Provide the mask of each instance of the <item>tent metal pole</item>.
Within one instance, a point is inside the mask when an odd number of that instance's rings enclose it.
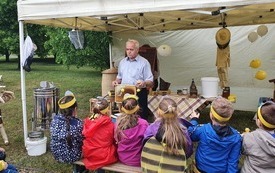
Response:
[[[112,56],[112,46],[110,42],[109,45],[109,59],[110,63],[110,67],[111,69],[113,65],[112,64],[113,59]]]
[[[19,21],[19,31],[20,49],[20,65],[21,83],[21,90],[22,106],[23,120],[24,138],[24,143],[26,148],[27,131],[27,119],[26,102],[26,95],[25,78],[25,71],[23,69],[23,58],[24,54],[23,52],[24,36],[24,26],[23,21]]]

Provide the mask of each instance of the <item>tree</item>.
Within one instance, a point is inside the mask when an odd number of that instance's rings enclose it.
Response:
[[[71,65],[75,65],[79,67],[86,65],[96,68],[105,69],[109,66],[109,42],[111,42],[111,38],[107,35],[109,34],[104,32],[84,31],[84,43],[85,41],[84,49],[75,49],[70,40],[68,36],[68,29],[58,28],[49,28],[47,34],[46,34],[49,40],[45,42],[45,48],[49,50],[49,54],[53,54],[56,58],[56,62],[62,64],[69,66]]]
[[[37,47],[37,50],[35,52],[36,55],[41,58],[46,58],[48,55],[49,49],[45,48],[44,43],[49,40],[49,37],[46,35],[49,28],[49,27],[41,25],[29,24],[27,25],[25,25],[25,30],[31,38],[33,42]]]
[[[19,42],[19,25],[17,19],[17,4],[15,0],[10,1],[8,0],[1,0],[0,3],[0,13],[1,17],[0,24],[0,54],[1,54],[5,55],[6,59],[6,61],[9,61],[10,54],[14,54],[18,55],[18,69],[20,69]],[[25,24],[24,26],[25,36],[26,34],[30,35],[35,44],[37,45],[38,49],[35,54],[43,58],[47,56],[47,54],[48,50],[44,49],[44,42],[48,39],[44,36],[46,36],[47,27],[38,25]],[[30,31],[28,34],[28,30]]]
[[[6,56],[6,61],[9,61],[9,58],[12,53],[17,54],[19,54],[19,36],[18,31],[19,29],[17,19],[17,7],[16,2],[18,1],[12,0],[13,1],[5,0],[1,0],[0,3],[0,14],[1,18],[0,23],[0,54],[2,54]]]

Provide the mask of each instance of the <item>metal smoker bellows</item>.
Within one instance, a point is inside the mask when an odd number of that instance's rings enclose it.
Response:
[[[34,111],[32,119],[32,130],[35,131],[40,130],[49,129],[51,120],[52,120],[53,116],[57,114],[59,112],[58,111],[59,89],[54,86],[53,84],[49,85],[50,84],[45,85],[41,84],[42,82],[40,84],[41,88],[34,88]]]

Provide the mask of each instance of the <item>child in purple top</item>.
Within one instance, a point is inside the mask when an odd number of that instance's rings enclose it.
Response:
[[[141,155],[142,147],[143,147],[142,143],[145,131],[148,126],[148,122],[146,120],[142,119],[136,114],[139,109],[138,101],[138,97],[134,95],[128,95],[126,93],[122,102],[122,106],[121,110],[122,114],[117,119],[115,127],[115,138],[118,146],[117,151],[120,162],[121,162],[127,165],[134,166],[140,166]]]
[[[186,156],[186,158],[188,158],[192,155],[193,151],[193,145],[188,133],[187,129],[188,125],[192,125],[189,122],[177,117],[177,105],[175,101],[170,98],[166,97],[164,98],[163,98],[159,105],[158,112],[158,116],[154,122],[154,123],[150,124],[146,130],[144,135],[144,139],[143,144],[145,144],[147,140],[153,136],[155,136],[158,141],[159,139],[161,143],[163,140],[172,151],[175,150],[175,151],[179,149],[178,146],[183,146]],[[176,141],[174,140],[177,139]]]

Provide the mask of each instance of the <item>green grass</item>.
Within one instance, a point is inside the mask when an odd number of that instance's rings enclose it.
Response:
[[[27,151],[24,145],[24,137],[22,108],[20,76],[20,72],[17,68],[17,63],[13,62],[5,63],[1,57],[0,60],[0,75],[3,75],[3,84],[7,87],[1,89],[4,90],[14,91],[16,98],[4,104],[0,103],[4,124],[4,126],[10,142],[10,145],[4,147],[4,142],[0,138],[0,146],[5,148],[7,155],[7,161],[13,164],[19,168],[26,168],[25,172],[37,172],[41,173],[45,172],[52,173],[63,173],[72,172],[72,166],[68,164],[60,164],[54,160],[49,149],[49,138],[47,144],[47,153],[40,156],[28,156]],[[34,98],[33,94],[34,88],[39,87],[41,81],[47,81],[54,82],[55,86],[60,89],[60,96],[63,96],[66,90],[71,90],[76,96],[78,103],[78,116],[82,119],[86,117],[89,113],[89,99],[101,95],[101,72],[88,67],[79,68],[71,67],[69,70],[63,66],[50,63],[51,64],[35,62],[31,65],[32,71],[26,73],[25,77],[26,89],[27,115],[28,131],[31,131],[31,118],[34,108]],[[45,135],[49,137],[49,133],[46,130]]]
[[[43,172],[52,173],[65,173],[72,172],[72,166],[68,164],[61,164],[54,160],[49,149],[49,138],[47,144],[47,152],[40,156],[28,156],[24,143],[21,93],[20,72],[17,68],[17,62],[12,62],[6,63],[3,58],[0,58],[0,75],[3,75],[3,81],[6,87],[5,90],[9,90],[15,93],[16,98],[4,104],[0,104],[1,109],[6,132],[9,138],[10,145],[4,146],[3,140],[0,139],[0,146],[5,148],[7,153],[7,161],[13,164],[18,168],[23,170],[19,172],[45,173]],[[43,62],[35,62],[31,65],[32,71],[28,73],[26,71],[26,93],[28,124],[28,130],[31,131],[31,117],[34,107],[34,102],[33,89],[39,87],[40,81],[48,81],[53,82],[60,90],[60,96],[62,96],[66,90],[71,90],[76,96],[78,103],[78,116],[82,119],[86,117],[89,113],[89,99],[96,96],[101,95],[101,72],[88,67],[83,67],[79,69],[72,67],[69,70],[64,66]],[[251,120],[256,112],[235,111],[230,123],[234,127],[241,132],[243,132],[245,127],[249,127],[252,130],[256,128],[254,121]],[[202,113],[200,120],[201,123],[209,122],[209,109],[206,108]],[[46,130],[45,135],[49,137],[49,133]]]

